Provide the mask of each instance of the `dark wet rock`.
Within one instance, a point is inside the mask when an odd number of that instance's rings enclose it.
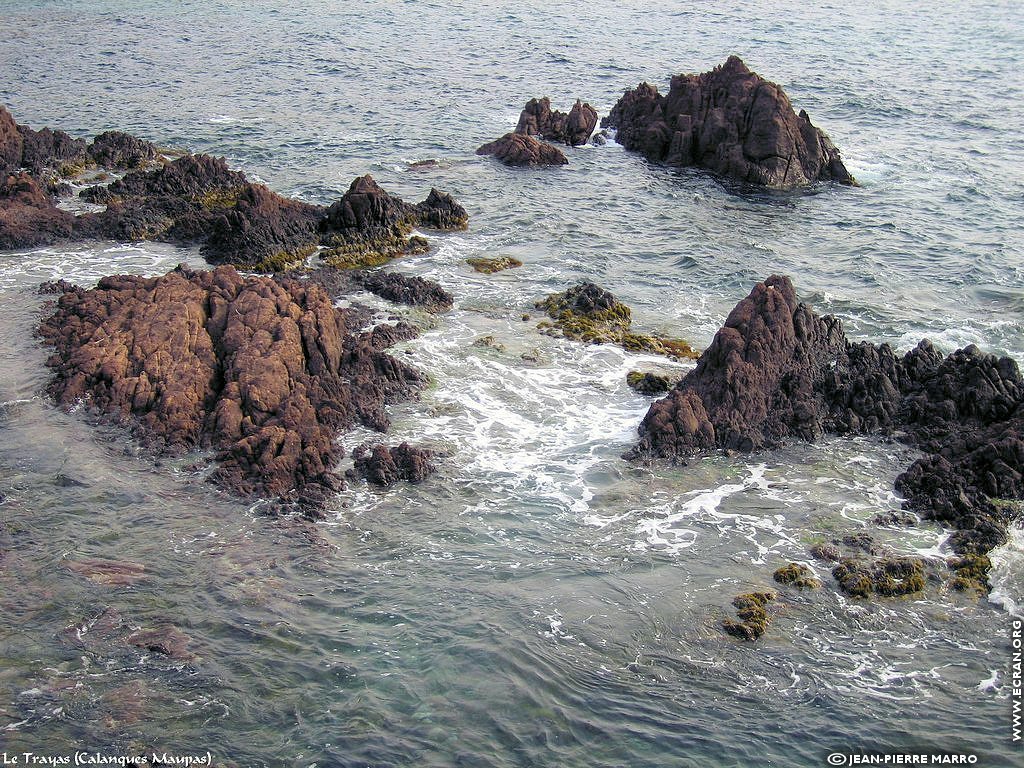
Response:
[[[671,389],[676,382],[668,376],[649,372],[631,371],[627,373],[626,381],[628,386],[640,394],[647,395],[656,395],[663,394]]]
[[[52,244],[71,237],[75,224],[75,218],[71,213],[58,209],[50,196],[46,193],[37,180],[27,173],[21,172],[0,178],[0,251],[27,249]]]
[[[810,554],[818,560],[826,562],[838,562],[841,558],[841,552],[839,548],[833,544],[829,543],[820,543],[813,546],[810,550]]]
[[[0,176],[5,176],[19,169],[21,165],[24,141],[14,118],[4,105],[0,105]]]
[[[99,167],[122,170],[143,168],[158,161],[159,153],[155,146],[149,142],[120,131],[107,131],[95,137],[88,147],[88,155]]]
[[[892,435],[916,446],[926,453],[896,480],[896,489],[906,497],[905,508],[958,529],[949,540],[952,550],[960,554],[983,554],[1006,541],[1006,526],[1023,515],[1019,502],[1024,496],[1024,384],[1015,360],[987,355],[971,345],[944,358],[927,340],[900,358],[889,346],[847,342],[838,319],[818,316],[798,301],[789,278],[772,276],[738,304],[696,366],[667,397],[653,404],[640,427],[640,441],[630,455],[634,458],[683,457],[714,447],[750,451],[776,446],[788,439],[815,440],[825,432]]]
[[[466,263],[472,267],[477,272],[487,274],[492,274],[496,272],[519,267],[523,265],[522,261],[510,256],[492,258],[476,257],[466,259]]]
[[[144,565],[138,563],[123,561],[115,561],[93,558],[84,558],[79,560],[67,561],[66,566],[76,574],[104,586],[129,586],[146,578],[146,570]]]
[[[362,275],[361,283],[367,291],[393,302],[422,307],[435,312],[444,312],[452,309],[454,297],[435,282],[421,277],[409,276],[394,272],[377,271]]]
[[[762,636],[766,631],[771,619],[766,607],[777,598],[777,594],[770,591],[741,594],[735,597],[732,602],[737,611],[738,621],[728,618],[724,619],[722,625],[724,630],[728,633],[743,640],[752,641]]]
[[[783,89],[750,71],[738,56],[730,56],[724,65],[699,75],[678,75],[672,78],[668,96],[661,95],[655,86],[645,83],[623,94],[601,126],[616,128],[616,140],[628,149],[638,151],[650,160],[680,167],[697,166],[740,182],[781,189],[797,187],[828,179],[848,185],[856,183],[843,164],[838,150],[821,130],[812,125],[804,110],[797,115]]]
[[[883,596],[898,596],[923,591],[925,584],[925,568],[923,559],[912,557],[894,557],[877,559],[855,558],[843,558],[833,570],[833,576],[843,591],[852,596],[868,597],[873,594]]]
[[[615,343],[629,350],[685,358],[692,358],[698,355],[687,342],[636,333],[631,330],[631,309],[616,299],[610,292],[590,282],[583,282],[561,293],[554,294],[535,304],[536,308],[544,310],[555,323],[540,324],[542,328],[554,328],[566,338],[591,343]]]
[[[248,184],[238,192],[233,206],[213,221],[209,238],[201,250],[208,262],[215,264],[228,263],[251,271],[266,272],[279,271],[301,262],[317,250],[319,242],[318,225],[322,215],[322,208],[299,201],[285,198],[260,185]]]
[[[355,475],[364,478],[377,485],[388,486],[400,480],[416,483],[421,481],[435,472],[436,468],[432,462],[433,453],[428,450],[412,446],[407,443],[403,443],[398,446],[389,448],[383,445],[368,446],[363,444],[353,451],[354,467]]]
[[[39,178],[47,170],[55,171],[61,175],[71,175],[84,168],[87,161],[86,144],[84,140],[73,138],[63,131],[46,128],[36,131],[19,124],[18,128],[23,140],[21,166]]]
[[[545,97],[541,99],[531,99],[522,111],[514,133],[540,137],[546,140],[559,142],[572,146],[578,146],[586,143],[597,125],[598,117],[596,110],[590,105],[577,100],[568,114],[551,109],[549,98]]]
[[[210,478],[232,493],[300,503],[311,515],[343,486],[333,469],[342,454],[335,443],[336,434],[359,423],[383,431],[389,423],[384,407],[416,392],[425,379],[417,372],[374,347],[371,334],[352,334],[345,326],[344,317],[320,286],[260,277],[243,278],[230,266],[196,273],[183,266],[161,277],[116,276],[104,278],[91,291],[73,287],[59,299],[56,312],[41,324],[39,334],[57,350],[48,362],[56,376],[49,390],[62,406],[83,402],[104,420],[128,425],[141,442],[161,454],[206,447],[215,449],[218,466]]]
[[[433,189],[425,201],[417,205],[412,205],[386,193],[370,176],[356,178],[343,197],[329,207],[319,225],[322,244],[328,249],[324,256],[329,265],[345,268],[376,266],[406,253],[420,253],[426,251],[427,243],[423,238],[410,235],[414,227],[421,226],[444,230],[464,229],[468,222],[468,213],[448,195]]]
[[[894,510],[884,513],[880,513],[874,516],[871,521],[875,525],[885,527],[908,527],[916,525],[918,521],[917,516],[912,513],[898,510]]]
[[[879,544],[871,535],[865,532],[861,532],[844,536],[838,541],[833,543],[840,544],[849,549],[875,556],[885,553],[888,549],[883,545]]]
[[[785,566],[781,567],[774,572],[773,578],[777,583],[795,587],[799,589],[817,589],[821,587],[821,582],[814,575],[810,568],[805,565],[794,563],[790,563]]]
[[[476,150],[477,155],[491,155],[506,165],[516,167],[533,167],[566,165],[568,161],[564,154],[557,147],[538,140],[529,135],[518,133],[509,133],[494,141],[483,145]]]
[[[59,279],[55,281],[48,281],[41,284],[37,290],[38,294],[43,295],[60,295],[74,288],[75,285],[63,279]]]
[[[188,650],[191,641],[190,637],[172,625],[168,624],[146,629],[142,629],[131,634],[127,639],[128,643],[145,651],[163,656],[173,660],[182,661],[191,661],[195,659],[195,655]]]
[[[360,336],[372,350],[382,351],[391,347],[400,342],[416,338],[419,334],[419,330],[414,326],[403,321],[395,324],[381,324],[374,326],[371,330],[363,332]]]
[[[604,146],[610,137],[608,130],[601,130],[593,134],[590,141],[595,146]]]

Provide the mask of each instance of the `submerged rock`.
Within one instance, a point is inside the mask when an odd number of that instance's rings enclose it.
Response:
[[[568,161],[564,154],[557,147],[537,140],[531,136],[519,133],[509,133],[494,141],[483,145],[476,150],[477,155],[492,155],[506,165],[517,167],[533,167],[566,165]]]
[[[360,423],[381,431],[389,425],[383,406],[411,395],[424,384],[422,375],[376,348],[372,333],[353,334],[345,325],[345,316],[318,285],[240,275],[229,265],[198,273],[183,266],[161,277],[116,276],[104,278],[91,290],[73,288],[60,297],[56,312],[40,324],[39,335],[57,350],[48,362],[56,377],[49,389],[59,403],[69,407],[82,401],[104,420],[126,424],[144,444],[163,454],[198,448],[214,448],[218,465],[210,478],[233,494],[297,502],[312,515],[344,485],[333,470],[342,453],[334,439],[339,432]]]
[[[1021,514],[1019,507],[1000,501],[1024,499],[1024,384],[1015,361],[984,354],[972,346],[944,358],[925,340],[901,358],[887,345],[849,344],[837,318],[820,317],[798,301],[789,278],[772,276],[737,305],[695,367],[666,397],[653,404],[640,425],[640,441],[629,455],[633,458],[677,458],[714,448],[751,451],[774,447],[788,439],[815,440],[824,433],[891,434],[917,446],[927,453],[898,478],[895,486],[907,499],[906,508],[959,529],[950,540],[954,552],[983,554],[1006,540],[1006,526]]]
[[[629,350],[692,359],[698,355],[687,342],[636,333],[631,330],[631,309],[616,299],[610,292],[590,282],[583,282],[561,293],[554,294],[535,304],[536,308],[544,310],[553,321],[553,325],[564,337],[589,343],[615,343]],[[551,322],[538,327],[552,327]]]
[[[833,570],[833,576],[843,591],[853,596],[868,597],[872,594],[884,596],[898,596],[923,591],[925,584],[924,576],[925,572],[924,562],[921,558],[907,557],[895,557],[870,560],[862,558],[843,558]]]
[[[777,594],[770,591],[741,594],[735,597],[732,602],[737,611],[738,621],[728,618],[724,619],[722,625],[724,630],[728,633],[743,640],[752,641],[762,636],[766,631],[771,619],[766,607],[777,598]]]
[[[353,451],[354,467],[354,474],[378,485],[388,486],[400,480],[404,480],[413,483],[420,482],[435,472],[436,468],[431,460],[433,456],[431,451],[415,447],[404,442],[398,446],[389,448],[383,445],[368,446],[364,445],[360,446]]]
[[[773,579],[778,583],[795,587],[799,589],[817,589],[821,587],[821,581],[816,578],[810,568],[805,565],[794,563],[790,563],[785,566],[781,567],[774,572]]]
[[[524,106],[515,130],[515,134],[535,135],[549,141],[555,141],[574,146],[586,144],[597,125],[598,117],[596,110],[590,105],[577,100],[568,114],[555,110],[551,110],[550,100],[545,97],[541,99],[532,99]]]
[[[624,94],[601,125],[617,129],[616,140],[628,149],[639,152],[652,161],[680,167],[697,166],[741,182],[785,190],[827,180],[850,185],[856,183],[843,164],[838,150],[821,130],[812,125],[804,110],[797,115],[783,89],[749,70],[740,58],[731,55],[724,64],[700,75],[678,75],[672,78],[668,96],[661,95],[656,87],[645,82]]]
[[[98,584],[105,586],[129,586],[147,577],[144,564],[122,561],[115,561],[92,558],[84,558],[79,560],[67,561],[67,567],[73,572]]]
[[[492,274],[496,272],[519,267],[523,265],[521,261],[513,257],[494,257],[493,258],[475,257],[466,259],[466,263],[472,267],[477,272],[485,274]]]

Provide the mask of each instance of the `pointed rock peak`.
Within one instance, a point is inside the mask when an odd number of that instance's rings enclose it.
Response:
[[[382,195],[386,194],[382,188],[375,182],[371,175],[367,174],[361,177],[357,177],[352,183],[348,191],[347,195],[359,194],[368,195]]]
[[[747,67],[741,58],[735,55],[730,55],[725,63],[722,67],[723,71],[738,74],[750,74],[751,70]]]

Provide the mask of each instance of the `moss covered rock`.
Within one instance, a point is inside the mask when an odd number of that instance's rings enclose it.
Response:
[[[764,634],[771,620],[767,610],[766,606],[777,599],[777,593],[770,591],[745,593],[737,596],[731,602],[736,609],[738,621],[727,618],[723,621],[722,627],[727,633],[744,640],[755,640]]]
[[[537,308],[545,311],[554,322],[546,325],[542,323],[539,328],[557,329],[565,338],[591,343],[615,343],[630,351],[645,352],[683,358],[696,358],[698,353],[685,341],[634,333],[631,329],[631,311],[629,307],[616,299],[611,293],[591,282],[583,282],[561,293],[553,294],[535,304]]]
[[[923,591],[925,584],[924,562],[921,558],[907,557],[893,557],[868,560],[861,558],[843,558],[833,570],[833,575],[842,590],[848,594],[859,597],[868,597],[873,594],[883,596],[898,596]]]
[[[472,267],[475,271],[486,274],[490,274],[501,271],[522,266],[522,261],[508,256],[491,258],[479,257],[466,259],[466,263]]]
[[[773,577],[775,581],[781,584],[788,585],[801,589],[817,589],[821,587],[821,582],[813,574],[810,568],[804,565],[796,563],[790,563],[785,566],[781,567],[774,572]]]

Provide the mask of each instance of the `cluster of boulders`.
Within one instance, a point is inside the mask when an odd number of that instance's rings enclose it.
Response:
[[[697,166],[739,182],[780,189],[788,189],[826,180],[851,185],[855,183],[828,136],[812,124],[804,110],[797,115],[783,89],[752,72],[739,57],[730,56],[724,64],[700,75],[678,75],[672,78],[668,96],[662,95],[654,85],[643,83],[625,93],[602,122],[602,126],[615,129],[616,142],[654,161],[680,167]]]
[[[926,340],[901,357],[887,345],[848,342],[838,319],[819,316],[799,300],[789,278],[774,276],[759,284],[736,306],[692,370],[667,396],[653,404],[639,427],[640,441],[628,455],[634,459],[665,458],[677,460],[715,448],[748,452],[776,446],[789,439],[814,440],[825,434],[882,434],[896,437],[917,446],[925,454],[895,481],[908,509],[957,529],[948,543],[957,556],[958,588],[962,588],[984,568],[984,554],[1006,541],[1007,526],[1020,512],[1024,489],[1024,381],[1014,360],[986,354],[971,346],[944,357]],[[841,559],[833,574],[850,594],[898,594],[923,588],[921,564],[911,559],[865,560]]]
[[[552,110],[549,99],[545,97],[541,99],[531,99],[525,106],[514,131],[478,148],[477,154],[494,156],[504,164],[512,166],[553,166],[567,164],[568,160],[563,152],[555,146],[545,142],[556,142],[572,146],[586,144],[597,125],[599,115],[592,106],[577,100],[569,113]]]
[[[449,195],[433,188],[425,200],[414,206],[388,194],[368,175],[355,179],[344,196],[328,208],[286,198],[230,169],[224,159],[205,155],[185,155],[172,161],[161,156],[153,145],[118,131],[101,134],[90,144],[59,131],[36,131],[17,125],[7,110],[0,106],[0,249],[11,250],[82,239],[157,240],[182,245],[198,245],[210,264],[230,264],[250,271],[271,272],[302,264],[313,252],[321,252],[326,262],[338,267],[364,267],[380,264],[401,254],[426,250],[426,239],[411,235],[414,228],[453,230],[466,228],[469,214]],[[105,207],[99,212],[74,215],[57,207],[55,194],[66,190],[58,180],[79,174],[89,165],[128,172],[110,184],[93,184],[79,193],[85,201]]]

